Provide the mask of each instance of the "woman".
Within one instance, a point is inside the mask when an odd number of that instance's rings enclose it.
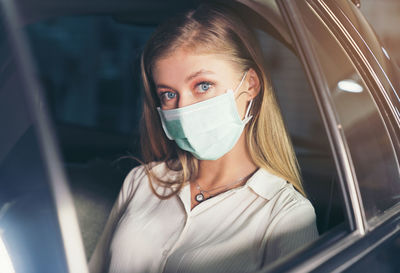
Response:
[[[269,82],[264,71],[262,54],[254,37],[241,19],[230,11],[217,6],[201,5],[196,9],[161,26],[149,40],[142,56],[142,75],[145,89],[143,143],[144,156],[147,163],[132,170],[127,176],[99,243],[90,261],[90,272],[253,272],[273,262],[317,237],[314,208],[304,196],[296,159]]]

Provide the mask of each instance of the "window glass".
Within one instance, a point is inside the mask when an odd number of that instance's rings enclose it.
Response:
[[[386,127],[370,92],[344,50],[320,18],[316,14],[311,6],[303,1],[298,1],[297,4],[301,11],[302,20],[305,25],[305,29],[314,53],[317,58],[324,80],[337,115],[338,129],[343,131],[352,160],[367,219],[371,220],[399,202],[400,190],[400,180],[397,159]]]

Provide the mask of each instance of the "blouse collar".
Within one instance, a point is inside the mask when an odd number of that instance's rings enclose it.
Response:
[[[263,168],[259,168],[250,178],[247,183],[247,184],[255,193],[264,198],[270,200],[285,186],[287,182],[284,179],[272,174]]]

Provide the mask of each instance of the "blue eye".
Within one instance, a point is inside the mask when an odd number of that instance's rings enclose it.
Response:
[[[199,91],[201,92],[205,92],[209,90],[212,84],[208,82],[202,82],[197,86],[199,87]]]
[[[166,92],[165,94],[167,99],[169,100],[175,98],[176,96],[176,94],[172,92]]]
[[[177,94],[175,92],[167,91],[166,92],[162,92],[160,95],[160,100],[163,105],[165,105],[171,101],[176,98]]]

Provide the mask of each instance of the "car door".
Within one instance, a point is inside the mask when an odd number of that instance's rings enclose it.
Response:
[[[320,241],[308,249],[308,253],[283,263],[272,270],[278,272],[284,270],[325,272],[336,271],[344,271],[355,272],[361,269],[379,269],[388,272],[393,272],[400,267],[393,253],[398,252],[400,208],[399,204],[400,182],[398,157],[399,153],[398,71],[388,57],[371,28],[355,5],[351,1],[309,0],[278,0],[279,7],[289,28],[294,43],[310,82],[328,133],[340,180],[341,189],[346,206],[347,234],[341,237],[333,236],[329,242]]]

